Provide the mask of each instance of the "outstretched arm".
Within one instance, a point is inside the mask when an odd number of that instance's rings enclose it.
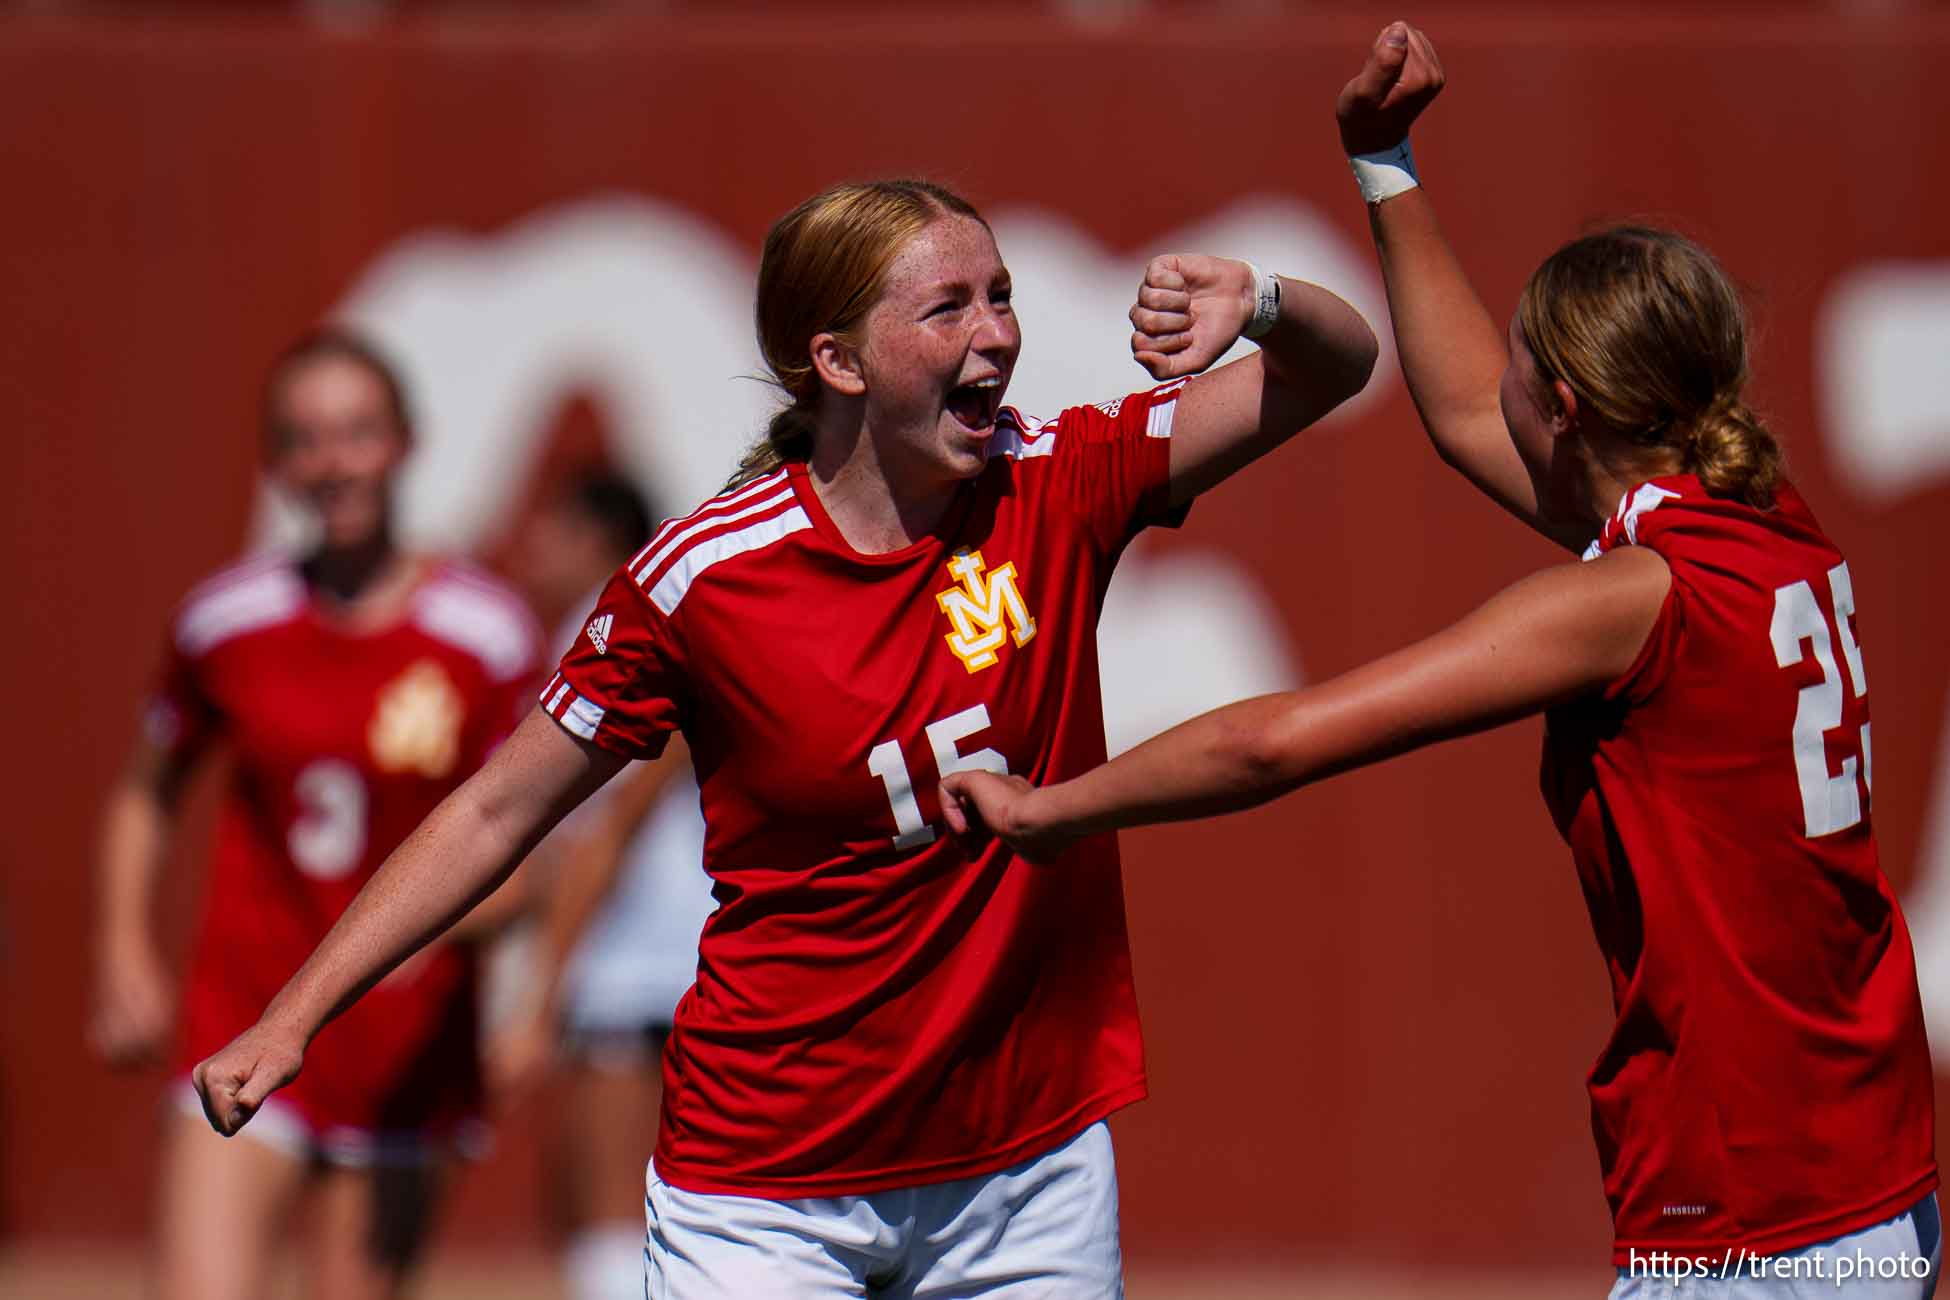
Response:
[[[1671,581],[1665,562],[1652,552],[1627,547],[1593,562],[1551,568],[1511,586],[1455,625],[1415,645],[1314,687],[1242,701],[1196,717],[1074,780],[1036,790],[1018,778],[971,772],[951,775],[943,785],[943,815],[957,834],[995,833],[1033,859],[1048,858],[1078,836],[1143,824],[1202,817],[1252,807],[1311,782],[1446,739],[1482,731],[1601,687],[1631,667],[1659,615]]]
[[[1178,400],[1170,452],[1172,504],[1184,504],[1308,426],[1365,387],[1379,350],[1371,327],[1350,305],[1322,287],[1281,277],[1278,316],[1258,341],[1260,351],[1208,373],[1200,373],[1233,345],[1253,318],[1258,297],[1252,269],[1243,261],[1212,256],[1172,255],[1152,259],[1131,314],[1133,356],[1159,381],[1194,375]]]
[[[213,1127],[227,1135],[237,1132],[271,1091],[295,1078],[310,1038],[395,966],[447,928],[501,883],[553,824],[616,772],[624,760],[596,746],[575,739],[537,708],[476,774],[450,796],[386,859],[296,974],[266,1008],[257,1025],[194,1070],[193,1078]]]
[[[1588,540],[1588,529],[1549,520],[1540,513],[1537,489],[1512,443],[1498,393],[1510,357],[1506,337],[1474,291],[1440,229],[1427,192],[1418,186],[1367,206],[1384,279],[1400,363],[1409,392],[1438,454],[1491,498],[1538,531],[1574,549]],[[1398,22],[1383,30],[1370,51],[1364,68],[1341,91],[1336,110],[1344,149],[1351,157],[1385,152],[1406,142],[1410,125],[1445,86],[1445,75],[1432,45],[1421,31]]]

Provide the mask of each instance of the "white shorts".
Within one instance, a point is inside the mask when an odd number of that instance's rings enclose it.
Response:
[[[1660,1268],[1620,1269],[1608,1300],[1930,1300],[1936,1293],[1943,1244],[1937,1198],[1932,1193],[1898,1216],[1857,1232],[1780,1255],[1764,1257],[1737,1255],[1723,1269],[1729,1276],[1659,1261]]]
[[[267,1097],[238,1136],[249,1138],[303,1163],[316,1163],[347,1169],[421,1167],[455,1157],[471,1160],[484,1158],[493,1148],[492,1130],[481,1120],[467,1120],[450,1134],[433,1135],[417,1131],[375,1131],[345,1127],[318,1129],[294,1106],[275,1095]],[[183,1074],[165,1091],[164,1108],[206,1124],[207,1117],[191,1077]]]
[[[1123,1292],[1114,1161],[1108,1125],[1100,1121],[1056,1149],[995,1174],[857,1196],[787,1200],[686,1192],[663,1183],[652,1164],[647,1177],[646,1299],[651,1300],[752,1300],[756,1297],[791,1297],[795,1300],[871,1297],[875,1300],[933,1300],[997,1297],[1044,1300],[1121,1300]]]

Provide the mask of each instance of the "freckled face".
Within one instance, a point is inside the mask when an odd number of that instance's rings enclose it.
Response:
[[[989,229],[976,219],[955,215],[938,218],[909,241],[891,262],[881,296],[864,320],[860,362],[866,383],[866,425],[890,440],[886,451],[931,478],[961,480],[978,474],[986,462],[986,448],[1021,346],[1021,331],[1010,304],[1011,282]]]
[[[349,358],[328,354],[296,362],[279,381],[275,397],[272,470],[275,477],[316,515],[327,548],[345,548],[367,544],[377,537],[385,525],[390,480],[405,455],[407,439],[394,414],[384,383],[366,366]]]

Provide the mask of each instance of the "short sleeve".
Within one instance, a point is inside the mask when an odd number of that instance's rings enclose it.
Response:
[[[652,759],[662,753],[670,733],[679,726],[684,689],[667,618],[653,605],[625,567],[612,577],[540,697],[543,709],[572,734],[630,759]]]
[[[1071,499],[1104,552],[1115,554],[1146,526],[1176,527],[1184,521],[1190,504],[1173,507],[1170,501],[1170,442],[1183,380],[1095,405],[1071,408],[1041,428],[1037,437],[1052,439],[1049,452],[1058,488]]]

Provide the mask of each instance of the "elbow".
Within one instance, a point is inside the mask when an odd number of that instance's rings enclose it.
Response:
[[[1343,322],[1332,350],[1331,378],[1336,387],[1337,401],[1346,401],[1364,390],[1372,376],[1380,356],[1380,342],[1371,324],[1355,309],[1344,304]]]
[[[1222,739],[1228,766],[1234,771],[1240,794],[1261,796],[1286,789],[1293,781],[1296,766],[1290,745],[1279,729],[1264,719],[1254,723],[1233,728]]]
[[[1338,407],[1363,391],[1371,379],[1379,358],[1379,342],[1373,331],[1361,317],[1354,315],[1344,334],[1317,364],[1314,381],[1322,395],[1328,398],[1330,407]]]
[[[1378,336],[1366,319],[1357,315],[1358,330],[1353,345],[1349,350],[1348,367],[1351,383],[1349,397],[1363,390],[1371,379],[1380,357],[1380,344]]]

